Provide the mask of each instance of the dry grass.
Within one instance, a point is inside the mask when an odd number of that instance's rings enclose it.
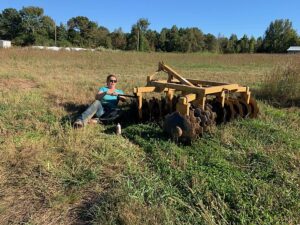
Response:
[[[254,221],[258,218],[261,223],[268,221],[295,221],[295,204],[287,203],[290,196],[297,197],[298,192],[293,190],[299,179],[297,164],[300,160],[297,139],[299,131],[299,108],[278,110],[260,103],[262,109],[261,120],[239,122],[223,128],[212,137],[198,141],[191,147],[177,146],[164,139],[157,129],[150,125],[128,127],[124,137],[114,135],[104,126],[92,126],[82,130],[73,130],[70,125],[71,120],[91,102],[98,87],[103,85],[107,74],[114,73],[119,74],[119,87],[129,94],[133,87],[146,84],[146,76],[156,71],[158,61],[163,61],[186,77],[210,80],[232,82],[259,87],[277,63],[299,62],[299,56],[283,55],[220,55],[117,52],[55,52],[26,49],[0,49],[0,224],[192,224],[197,223],[211,224],[216,223],[225,224],[231,221]],[[270,164],[287,187],[282,198],[280,186],[256,177],[262,174],[265,161]],[[228,198],[233,202],[235,198],[234,190],[251,192],[249,196],[239,195],[242,215],[238,215]],[[277,204],[260,196],[270,195]],[[247,182],[254,182],[252,191]],[[275,198],[270,187],[275,187]],[[284,217],[283,209],[288,211],[288,215]],[[238,183],[241,179],[245,179],[243,184]],[[246,172],[239,176],[240,171]],[[273,210],[278,216],[272,215]],[[223,170],[216,169],[224,166]]]
[[[261,90],[259,94],[266,99],[268,99],[273,105],[280,106],[286,106],[284,107],[295,105],[300,106],[300,69],[299,64],[291,64],[289,63],[285,65],[283,64],[277,66],[271,71],[267,75],[264,82]]]

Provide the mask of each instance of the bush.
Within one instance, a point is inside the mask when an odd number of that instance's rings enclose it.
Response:
[[[273,105],[280,106],[285,106],[300,105],[300,67],[296,65],[290,64],[285,65],[277,66],[271,71],[267,75],[262,85],[259,95],[264,98],[270,101]]]
[[[53,46],[54,44],[54,40],[48,38],[40,34],[38,34],[34,36],[35,40],[34,44],[40,46]]]
[[[69,41],[65,40],[58,40],[57,42],[57,46],[60,47],[71,47],[72,45]]]

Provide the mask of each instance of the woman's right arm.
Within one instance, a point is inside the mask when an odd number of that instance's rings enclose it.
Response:
[[[97,100],[101,100],[106,94],[106,92],[100,91],[96,94],[95,99]]]

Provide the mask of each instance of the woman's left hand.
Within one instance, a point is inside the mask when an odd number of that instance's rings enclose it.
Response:
[[[110,95],[114,96],[118,96],[119,94],[116,92],[111,93]]]
[[[118,98],[120,100],[123,102],[126,101],[126,97],[122,96],[119,95]]]

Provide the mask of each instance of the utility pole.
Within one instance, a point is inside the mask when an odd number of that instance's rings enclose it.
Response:
[[[138,27],[137,40],[137,51],[139,51],[139,37],[140,33],[139,35],[140,30],[139,32],[139,27]]]
[[[54,21],[55,31],[55,45],[56,47],[57,40],[57,36],[56,23]]]

